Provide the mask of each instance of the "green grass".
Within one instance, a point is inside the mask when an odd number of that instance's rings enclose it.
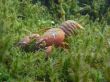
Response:
[[[39,3],[34,4],[36,5],[30,4],[27,0],[25,3],[24,7],[21,6],[23,6],[19,1],[15,0],[11,0],[5,1],[7,0],[4,0],[0,1],[0,37],[1,35],[0,44],[0,82],[6,81],[7,82],[110,82],[110,30],[110,26],[108,26],[105,20],[102,20],[101,22],[89,20],[89,16],[87,15],[83,16],[79,15],[73,15],[69,16],[69,18],[76,21],[81,23],[85,29],[83,30],[78,30],[78,34],[76,35],[71,36],[68,40],[70,48],[68,51],[61,50],[60,48],[53,48],[53,51],[48,61],[45,61],[45,54],[43,51],[35,52],[36,53],[31,52],[27,53],[22,51],[15,45],[22,37],[31,33],[39,33],[40,28],[41,29],[46,28],[53,26],[52,22],[54,21],[52,17],[49,13],[47,9]],[[22,18],[18,18],[19,15],[20,17],[23,13],[25,17],[22,21]],[[56,26],[59,23],[55,23]]]

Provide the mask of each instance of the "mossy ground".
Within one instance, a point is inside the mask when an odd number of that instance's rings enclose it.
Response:
[[[0,44],[0,82],[6,81],[7,82],[110,82],[110,31],[110,27],[107,23],[105,19],[101,20],[100,22],[96,20],[94,21],[90,20],[88,15],[82,15],[84,16],[77,14],[78,15],[73,15],[67,16],[69,19],[74,20],[81,23],[80,24],[86,29],[82,30],[78,30],[78,34],[76,35],[71,36],[68,40],[70,48],[67,52],[59,48],[53,48],[53,51],[48,61],[45,61],[45,54],[43,51],[32,53],[34,52],[28,52],[28,53],[21,51],[17,46],[16,48],[16,43],[24,36],[33,33],[39,33],[40,29],[51,27],[58,24],[58,22],[53,23],[55,22],[54,21],[51,15],[48,11],[47,8],[39,3],[34,4],[34,5],[26,1],[24,7],[21,6],[24,6],[19,4],[23,4],[17,0],[3,0],[1,1],[0,2],[0,37],[1,35]],[[44,32],[40,32],[41,35]]]

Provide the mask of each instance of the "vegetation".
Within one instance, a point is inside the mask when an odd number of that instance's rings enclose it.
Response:
[[[108,0],[61,0],[62,1],[60,4],[61,8],[66,13],[59,19],[57,15],[57,10],[56,6],[51,7],[53,6],[52,5],[46,4],[48,5],[41,3],[47,1],[45,0],[0,0],[0,37],[1,35],[0,44],[0,82],[5,82],[3,81],[10,82],[110,82],[110,28],[110,4],[109,6],[110,1]],[[58,24],[62,21],[67,20],[67,19],[71,19],[76,21],[80,23],[85,29],[86,30],[79,30],[77,35],[70,37],[68,40],[70,48],[68,51],[61,50],[60,48],[54,48],[52,53],[48,61],[45,61],[45,53],[41,51],[35,52],[29,52],[27,53],[20,50],[16,45],[17,42],[24,36],[33,33],[39,33],[40,29],[51,27]],[[51,6],[50,10],[47,6]],[[59,0],[54,0],[55,1],[61,1]],[[53,1],[53,0],[49,0],[49,1]],[[55,6],[54,1],[53,3]]]

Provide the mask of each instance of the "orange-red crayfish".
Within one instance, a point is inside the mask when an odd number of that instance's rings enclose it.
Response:
[[[50,54],[52,50],[52,45],[54,45],[58,47],[63,47],[64,45],[64,41],[66,36],[67,37],[73,34],[75,30],[76,29],[80,28],[83,29],[83,27],[79,24],[76,22],[72,20],[68,20],[64,22],[60,25],[59,24],[59,28],[52,28],[48,30],[45,32],[44,33],[44,34],[40,36],[39,34],[32,34],[31,36],[27,36],[25,37],[18,43],[19,45],[20,46],[25,49],[25,48],[28,49],[33,39],[34,41],[34,45],[33,43],[34,47],[31,48],[34,50],[44,49],[48,57],[48,54]]]

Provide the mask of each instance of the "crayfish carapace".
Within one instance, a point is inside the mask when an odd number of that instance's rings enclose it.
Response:
[[[18,43],[20,47],[21,46],[23,49],[28,50],[29,50],[29,46],[31,46],[31,50],[36,51],[34,50],[44,49],[47,55],[47,56],[51,53],[52,49],[53,44],[54,45],[58,47],[64,47],[65,43],[64,44],[65,38],[70,36],[74,33],[75,29],[79,29],[77,28],[83,29],[83,27],[79,24],[76,22],[72,20],[68,20],[64,22],[60,25],[59,26],[58,28],[52,28],[48,30],[45,32],[44,33],[44,34],[40,36],[39,34],[32,34],[31,36],[27,36],[25,37]],[[33,40],[34,44],[32,45],[30,45]]]

